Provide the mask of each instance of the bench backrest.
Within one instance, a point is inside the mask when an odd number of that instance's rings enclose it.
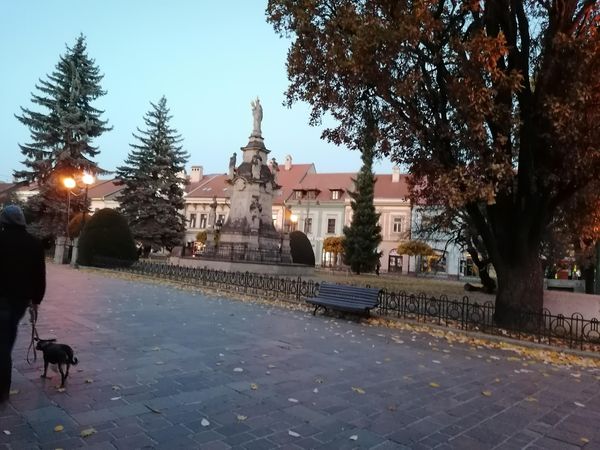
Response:
[[[371,306],[376,306],[378,303],[380,289],[335,284],[321,283],[319,287],[319,298],[326,299],[338,300],[353,304]]]

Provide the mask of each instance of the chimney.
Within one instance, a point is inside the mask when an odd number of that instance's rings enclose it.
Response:
[[[191,170],[190,181],[192,183],[196,183],[202,180],[203,176],[203,166],[192,166]]]
[[[287,155],[285,158],[285,165],[284,167],[286,171],[289,171],[291,169],[292,163],[292,157],[291,155]]]
[[[400,180],[400,169],[398,166],[394,165],[392,169],[392,182],[394,183],[398,183]]]

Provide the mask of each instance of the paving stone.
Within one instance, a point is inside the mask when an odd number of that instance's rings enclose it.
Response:
[[[587,447],[594,448],[600,436],[596,430],[600,414],[595,374],[582,368],[576,383],[569,368],[552,368],[528,360],[526,373],[522,361],[506,361],[507,352],[483,348],[475,349],[425,334],[367,326],[353,321],[244,302],[208,294],[175,289],[168,285],[113,278],[102,273],[48,264],[48,294],[42,306],[39,333],[67,336],[81,362],[69,379],[66,393],[55,390],[56,378],[48,382],[39,379],[40,363],[30,366],[25,363],[25,349],[15,348],[14,387],[21,391],[0,412],[0,429],[9,428],[12,435],[0,434],[0,447],[15,449],[88,446],[94,448],[257,448],[378,448],[448,449],[457,448],[571,448],[582,446],[581,436],[591,440]],[[80,430],[92,425],[98,432],[84,440],[79,437]],[[25,322],[19,329],[19,342],[26,342],[30,331]],[[63,433],[53,433],[53,423],[65,426]],[[492,398],[480,395],[486,388],[493,391]],[[393,335],[404,341],[402,345],[394,343]],[[436,381],[441,387],[433,389],[429,383]],[[290,429],[301,437],[289,436]],[[362,387],[363,395],[352,387]],[[203,417],[211,423],[203,427]],[[525,401],[531,395],[537,402]]]

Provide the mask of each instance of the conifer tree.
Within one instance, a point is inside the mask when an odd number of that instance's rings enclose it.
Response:
[[[21,108],[21,115],[16,116],[19,121],[30,129],[31,142],[20,146],[21,151],[26,158],[23,162],[25,169],[14,171],[15,179],[25,185],[36,181],[39,186],[39,194],[30,202],[33,213],[37,219],[34,229],[40,234],[54,236],[64,234],[66,229],[67,204],[66,200],[67,192],[62,182],[65,177],[79,178],[85,172],[95,174],[104,173],[92,159],[100,152],[93,144],[93,139],[111,129],[101,117],[103,111],[92,106],[93,101],[106,94],[101,88],[100,83],[103,77],[94,61],[87,54],[85,37],[81,34],[72,48],[67,46],[65,54],[61,56],[53,72],[36,85],[37,93],[32,93],[31,103],[41,107],[43,111]],[[81,211],[88,206],[83,204],[83,196],[79,196],[76,187],[71,198],[71,215]]]
[[[344,227],[344,260],[350,266],[352,271],[358,274],[362,272],[370,272],[374,270],[380,258],[378,247],[382,239],[380,226],[378,222],[380,214],[376,213],[373,202],[374,194],[375,177],[372,170],[373,156],[375,146],[374,129],[374,123],[370,114],[365,114],[366,119],[363,131],[361,148],[363,165],[355,181],[356,192],[349,192],[353,214],[352,221],[349,227]]]
[[[136,143],[130,145],[132,149],[123,165],[116,170],[119,182],[125,186],[120,197],[121,211],[128,221],[134,238],[142,244],[146,254],[152,249],[157,250],[163,247],[169,250],[182,243],[185,227],[183,188],[186,183],[183,173],[188,156],[179,144],[182,140],[177,131],[169,126],[170,115],[164,95],[157,104],[151,102],[152,108],[144,117],[146,130],[137,129],[139,134],[133,133]]]

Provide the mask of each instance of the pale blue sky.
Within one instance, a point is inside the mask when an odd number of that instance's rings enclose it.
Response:
[[[283,106],[284,92],[288,84],[285,63],[289,42],[277,36],[265,19],[266,0],[175,0],[169,1],[147,0],[21,0],[3,2],[0,23],[0,180],[9,181],[23,158],[17,144],[29,141],[29,131],[13,117],[23,107],[32,107],[30,96],[38,79],[51,72],[67,44],[72,45],[81,32],[87,37],[88,52],[105,75],[102,85],[108,93],[96,103],[114,128],[95,142],[102,150],[97,159],[102,168],[112,170],[122,163],[128,152],[134,129],[143,125],[143,116],[150,108],[149,101],[157,102],[164,93],[173,116],[172,124],[184,138],[183,146],[191,155],[188,165],[203,165],[206,173],[225,172],[231,153],[247,143],[252,126],[250,101],[258,94],[264,109],[263,132],[266,146],[281,163],[288,152],[296,163],[314,162],[319,172],[357,171],[360,167],[360,154],[330,144],[320,139],[322,129],[308,126],[308,105],[298,103],[290,109]],[[386,160],[375,165],[376,172],[391,172],[391,164]]]

